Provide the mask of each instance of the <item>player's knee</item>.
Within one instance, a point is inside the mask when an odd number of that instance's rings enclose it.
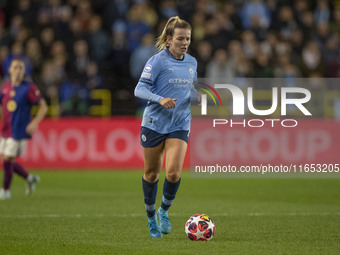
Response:
[[[156,172],[148,172],[146,173],[145,173],[144,177],[146,181],[153,183],[157,181],[159,177],[159,174]]]
[[[173,182],[173,183],[177,182],[180,178],[180,172],[178,171],[171,171],[173,172],[168,172],[166,175],[166,177],[169,182]]]

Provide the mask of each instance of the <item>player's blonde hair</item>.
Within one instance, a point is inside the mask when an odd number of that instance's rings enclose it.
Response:
[[[161,35],[157,38],[156,45],[158,51],[160,51],[162,50],[168,45],[167,40],[167,36],[173,36],[175,28],[192,29],[190,24],[186,21],[182,19],[181,19],[177,16],[173,17],[171,17],[167,22],[163,30]]]

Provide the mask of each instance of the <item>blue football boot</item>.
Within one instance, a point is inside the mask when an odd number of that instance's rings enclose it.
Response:
[[[162,236],[157,220],[157,216],[156,214],[152,217],[148,217],[148,223],[149,231],[151,238],[162,238]]]
[[[169,234],[171,230],[171,227],[170,220],[168,216],[168,211],[163,209],[164,208],[160,207],[157,212],[158,216],[159,216],[160,226],[160,231],[165,234]]]

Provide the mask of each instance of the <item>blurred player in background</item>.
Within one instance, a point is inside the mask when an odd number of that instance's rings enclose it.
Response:
[[[10,188],[13,172],[15,172],[26,180],[26,194],[30,195],[35,187],[35,183],[39,181],[39,177],[30,175],[20,164],[15,161],[17,157],[22,154],[27,142],[27,139],[31,138],[32,133],[37,130],[39,122],[43,119],[47,111],[47,106],[46,102],[42,97],[38,87],[34,84],[24,80],[25,72],[25,62],[18,58],[12,60],[9,69],[10,79],[2,84],[0,94],[0,98],[2,110],[2,124],[3,122],[0,144],[0,153],[3,161],[4,175],[3,186],[0,192],[0,199],[2,200],[11,198]],[[31,120],[31,109],[34,104],[38,104],[39,108],[35,117]]]
[[[191,114],[190,109],[190,100],[191,96],[197,96],[197,92],[193,88],[193,82],[197,77],[197,62],[195,58],[186,53],[191,41],[191,25],[185,21],[176,16],[169,19],[161,35],[156,42],[159,52],[148,60],[142,73],[139,81],[135,89],[135,96],[148,101],[147,105],[144,112],[140,137],[143,149],[144,161],[144,175],[142,179],[142,184],[144,195],[144,199],[148,220],[149,233],[152,238],[162,238],[162,233],[166,234],[170,233],[171,229],[170,221],[168,215],[169,208],[174,200],[175,196],[180,184],[180,176],[186,152],[189,135]],[[155,204],[159,175],[163,162],[164,152],[166,156],[166,162],[165,166],[166,176],[163,187],[163,196],[161,206],[157,212],[160,224],[158,226],[157,216],[155,212]]]

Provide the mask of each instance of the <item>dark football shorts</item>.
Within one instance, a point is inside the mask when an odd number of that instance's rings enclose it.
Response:
[[[141,127],[140,137],[141,145],[144,147],[155,147],[162,143],[164,140],[169,139],[180,139],[188,143],[189,136],[189,132],[188,130],[184,130],[176,131],[169,133],[165,134],[161,134],[157,132],[145,127]]]

